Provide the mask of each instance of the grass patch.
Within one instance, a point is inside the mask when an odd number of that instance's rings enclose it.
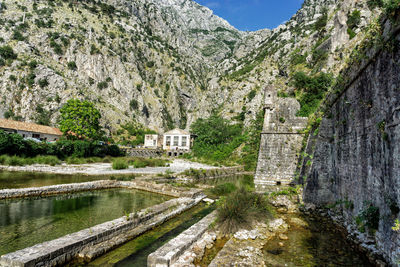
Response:
[[[117,170],[127,169],[129,168],[129,164],[128,163],[125,159],[121,158],[119,158],[115,159],[112,163],[112,169]]]
[[[21,166],[37,164],[41,164],[54,166],[59,164],[62,162],[55,156],[38,156],[31,158],[27,158],[15,156],[1,155],[0,158],[0,164],[4,165],[15,166]]]
[[[112,157],[110,157],[108,156],[103,158],[99,157],[87,157],[89,158],[76,157],[72,156],[65,159],[65,162],[68,164],[81,164],[100,163],[110,163],[113,161]]]
[[[270,193],[269,195],[271,198],[275,198],[275,197],[284,195],[289,196],[294,196],[298,194],[299,192],[299,188],[301,187],[289,187],[282,190],[275,192]]]
[[[272,212],[265,196],[254,193],[243,188],[240,189],[232,193],[220,202],[217,209],[218,213],[217,222],[221,231],[225,233],[233,233],[242,228],[249,228],[252,222],[258,220],[266,220],[272,217]]]
[[[135,168],[155,167],[167,167],[171,161],[163,159],[143,158],[129,158],[128,161],[129,165],[131,165]]]

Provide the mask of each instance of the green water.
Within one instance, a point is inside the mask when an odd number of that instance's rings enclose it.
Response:
[[[70,175],[50,174],[40,173],[18,172],[10,172],[0,171],[0,189],[15,188],[37,187],[61,184],[78,183],[91,181],[108,179],[108,176],[98,176],[76,175]]]
[[[172,219],[160,226],[138,237],[116,249],[95,260],[88,264],[88,266],[112,266],[119,267],[142,266],[147,266],[147,259],[148,255],[155,251],[160,247],[199,221],[208,214],[215,208],[204,204],[200,204],[186,212]]]
[[[161,203],[170,199],[169,197],[137,190],[119,189],[113,189],[111,190],[105,190],[63,195],[51,197],[7,200],[0,200],[0,255],[8,253],[46,241],[58,238],[67,234],[71,233],[108,221],[118,218],[123,216],[125,212],[131,212],[139,210]]]
[[[375,266],[370,264],[366,256],[358,251],[332,223],[325,219],[319,218],[310,218],[300,217],[302,219],[307,222],[307,226],[303,227],[294,224],[290,224],[290,228],[287,234],[288,240],[282,240],[278,237],[268,242],[263,250],[265,262],[267,266],[287,266],[291,267],[300,266],[341,266],[364,267]],[[291,215],[287,217],[299,217],[298,215]],[[283,247],[278,244],[283,242]]]

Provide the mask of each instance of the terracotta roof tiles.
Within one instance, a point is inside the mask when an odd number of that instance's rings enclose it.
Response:
[[[60,136],[64,134],[57,128],[30,123],[17,121],[4,119],[0,119],[0,128],[7,129],[16,130],[46,134],[47,134]]]

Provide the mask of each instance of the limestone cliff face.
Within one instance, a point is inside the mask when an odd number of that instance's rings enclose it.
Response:
[[[0,67],[0,90],[2,97],[2,111],[10,110],[17,117],[21,117],[26,120],[35,120],[37,105],[43,105],[45,110],[51,113],[52,123],[56,122],[58,108],[71,97],[86,98],[94,102],[101,110],[104,118],[103,123],[108,129],[116,128],[118,124],[133,118],[148,127],[160,130],[178,126],[186,129],[190,124],[194,113],[199,117],[210,108],[203,100],[203,96],[207,90],[207,75],[218,61],[230,56],[236,42],[246,34],[238,31],[223,20],[213,15],[209,9],[201,6],[192,1],[98,1],[10,1],[2,1],[0,24],[0,45],[10,45],[19,58]],[[27,64],[36,60],[37,64]]]
[[[212,14],[210,10],[191,0],[145,0],[59,1],[1,0],[0,35],[0,46],[10,45],[18,57],[14,60],[5,60],[0,67],[0,116],[5,113],[29,121],[36,121],[39,115],[50,116],[51,124],[56,124],[59,108],[71,97],[85,98],[93,101],[103,114],[102,124],[110,131],[118,129],[118,125],[133,119],[155,130],[163,130],[175,127],[188,128],[195,119],[206,116],[213,110],[220,110],[225,117],[232,118],[243,112],[246,124],[260,110],[262,102],[261,86],[272,83],[286,92],[291,90],[288,81],[291,73],[304,68],[305,62],[294,64],[292,60],[294,54],[301,53],[309,62],[313,51],[318,48],[328,51],[329,57],[321,62],[316,71],[320,69],[337,73],[343,65],[343,60],[358,42],[358,35],[349,42],[346,23],[349,12],[355,9],[362,10],[361,22],[356,30],[361,31],[369,22],[372,16],[364,1],[327,0],[323,1],[307,0],[297,14],[288,22],[273,30],[262,30],[255,32],[240,32],[224,20]],[[321,16],[326,16],[326,26],[316,29],[315,24]]]
[[[340,91],[325,102],[327,106],[326,116],[322,121],[316,143],[313,164],[308,178],[304,197],[306,202],[332,207],[330,213],[335,217],[339,216],[347,227],[348,231],[359,239],[364,247],[373,250],[382,255],[392,264],[397,266],[400,256],[400,235],[392,229],[395,219],[399,219],[400,205],[400,93],[400,53],[399,46],[400,34],[398,26],[393,26],[388,18],[383,24],[383,41],[369,46],[359,53],[364,55],[361,60],[354,62],[343,74],[347,79]],[[375,246],[371,240],[377,242]]]

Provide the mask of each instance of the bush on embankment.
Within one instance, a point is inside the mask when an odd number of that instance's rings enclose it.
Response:
[[[257,194],[244,188],[240,188],[229,195],[220,202],[217,209],[218,213],[217,222],[222,232],[227,233],[234,233],[242,228],[250,228],[253,221],[267,220],[272,217],[272,210],[265,195]]]
[[[115,159],[112,163],[112,167],[114,170],[118,170],[127,169],[129,168],[129,166],[128,162],[124,159],[120,158]]]

